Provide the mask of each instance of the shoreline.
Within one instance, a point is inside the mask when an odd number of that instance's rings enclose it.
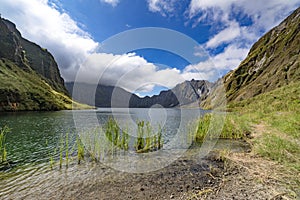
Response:
[[[101,163],[97,163],[86,161],[79,165],[75,163],[71,164],[66,168],[59,169],[57,164],[52,171],[49,166],[43,166],[45,172],[34,174],[30,176],[24,186],[14,188],[11,193],[2,194],[4,198],[11,199],[47,199],[51,198],[60,199],[148,199],[240,199],[256,199],[260,200],[267,199],[296,199],[297,195],[292,189],[287,187],[286,183],[289,176],[293,176],[292,171],[285,177],[281,177],[283,171],[283,167],[273,161],[267,160],[246,150],[243,152],[231,152],[219,149],[210,152],[207,156],[200,160],[194,159],[199,157],[196,151],[191,150],[166,167],[153,172],[136,174],[123,172],[115,170]]]

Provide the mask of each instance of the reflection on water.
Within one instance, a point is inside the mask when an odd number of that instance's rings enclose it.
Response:
[[[8,155],[7,159],[10,164],[4,167],[0,171],[0,198],[25,198],[27,195],[38,194],[50,188],[54,192],[67,184],[75,181],[79,185],[80,181],[95,180],[100,181],[109,177],[111,179],[122,177],[123,173],[114,170],[108,167],[111,166],[116,169],[116,164],[121,166],[117,169],[130,168],[136,161],[140,162],[144,166],[154,167],[153,163],[156,165],[165,166],[171,163],[165,161],[165,158],[179,158],[175,156],[185,153],[188,146],[180,146],[177,140],[179,140],[177,136],[187,131],[188,125],[191,121],[194,121],[204,113],[200,110],[160,109],[123,109],[113,110],[105,108],[94,111],[89,110],[85,111],[33,112],[11,113],[0,113],[0,126],[6,125],[11,128],[11,132],[7,136],[7,147]],[[121,125],[121,128],[127,128],[132,135],[135,136],[136,122],[140,120],[149,121],[154,127],[159,124],[164,128],[163,139],[165,144],[162,150],[153,153],[154,157],[150,164],[144,163],[144,157],[149,155],[137,154],[133,152],[128,152],[118,157],[113,157],[106,159],[104,163],[85,162],[81,165],[77,165],[75,155],[70,161],[68,168],[64,167],[60,170],[57,164],[52,171],[49,165],[49,152],[55,153],[54,158],[57,162],[59,158],[59,152],[60,138],[67,133],[86,132],[96,126],[103,125],[111,117],[115,118]],[[228,141],[220,141],[217,146],[238,149],[242,146],[236,142]],[[70,140],[70,148],[76,144],[76,138],[72,136]],[[197,155],[197,151],[194,151],[194,155]],[[200,147],[193,147],[194,150]],[[75,117],[76,127],[74,122]]]
[[[140,109],[130,109],[129,113],[124,111],[123,109],[114,110],[113,116],[111,109],[104,108],[93,111],[88,110],[84,111],[70,111],[48,112],[33,112],[11,113],[0,113],[0,126],[7,125],[11,130],[7,137],[8,160],[21,164],[31,163],[39,163],[48,162],[47,157],[48,151],[59,146],[59,139],[62,134],[71,133],[75,133],[77,128],[78,132],[86,131],[105,124],[109,117],[113,117],[118,120],[118,123],[128,129],[132,129],[132,135],[135,135],[134,130],[137,121],[140,120],[150,121],[153,126],[159,125],[163,125],[165,135],[163,136],[166,143],[176,134],[180,125],[181,117],[181,111],[178,109],[167,109],[165,116],[160,114],[163,113],[158,110]],[[81,123],[74,124],[73,115]],[[199,110],[195,111],[188,111],[191,113],[195,113],[200,116]],[[97,118],[97,122],[93,124],[94,120],[95,115]],[[196,117],[195,115],[189,115]]]
[[[11,130],[11,132],[7,134],[7,141],[8,159],[14,163],[21,164],[48,162],[47,153],[49,148],[56,147],[60,134],[64,133],[68,131],[71,132],[75,130],[71,112],[67,111],[61,112],[34,112],[12,113],[6,113],[0,115],[0,126],[7,125]],[[48,146],[46,143],[48,140]]]

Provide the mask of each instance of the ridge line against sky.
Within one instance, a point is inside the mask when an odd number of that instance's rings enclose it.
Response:
[[[230,70],[235,69],[246,56],[251,46],[265,33],[278,24],[300,5],[300,0],[275,0],[265,1],[255,0],[251,1],[241,0],[185,0],[181,1],[171,0],[78,0],[71,1],[49,0],[0,0],[0,12],[2,16],[14,22],[24,37],[48,49],[55,57],[64,78],[68,81],[73,81],[79,67],[84,67],[86,82],[96,79],[93,75],[95,70],[103,70],[113,60],[117,60],[106,72],[107,79],[102,84],[113,84],[117,82],[118,78],[132,70],[137,69],[135,74],[125,81],[120,86],[130,91],[138,85],[142,85],[136,93],[141,95],[158,93],[162,86],[169,88],[173,87],[184,79],[189,80],[193,78],[198,79],[205,79],[213,81]],[[149,50],[130,52],[124,55],[118,55],[111,53],[101,53],[96,51],[104,40],[120,32],[140,27],[162,27],[178,31],[196,40],[210,55],[212,59],[199,63],[189,63],[178,56],[163,51]],[[159,87],[156,83],[160,83]]]

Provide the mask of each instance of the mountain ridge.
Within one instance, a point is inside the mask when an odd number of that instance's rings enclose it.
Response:
[[[242,61],[238,68],[225,76],[224,86],[227,92],[227,97],[228,101],[237,101],[253,97],[259,94],[264,93],[288,84],[291,82],[300,80],[300,22],[300,8],[298,8],[280,24],[269,31],[254,44],[250,50],[248,55],[244,61]]]
[[[21,33],[17,29],[14,23],[0,17],[0,111],[20,111],[24,110],[28,111],[53,110],[88,108],[89,107],[73,101],[70,97],[64,85],[64,81],[60,74],[58,66],[51,53],[32,42],[22,37]]]
[[[278,25],[273,28],[261,37],[251,48],[247,56],[236,69],[228,73],[217,81],[209,96],[201,103],[201,107],[211,109],[209,108],[217,107],[220,102],[218,102],[213,105],[212,100],[221,89],[222,86],[226,92],[227,103],[229,103],[251,98],[256,96],[273,90],[280,87],[291,83],[300,81],[300,8],[298,8],[290,15]]]
[[[195,105],[205,108],[212,108],[221,103],[224,99],[216,100],[217,94],[222,92],[222,87],[224,87],[228,103],[235,102],[254,97],[300,80],[300,7],[289,16],[285,20],[265,34],[252,46],[247,56],[235,70],[231,71],[214,83],[202,80],[196,80],[186,81],[177,85],[172,89],[161,91],[158,95],[148,96],[142,98],[119,87],[99,85],[90,85],[81,83],[77,83],[76,93],[74,97],[73,88],[74,83],[65,83],[60,74],[59,69],[52,55],[47,50],[42,48],[38,45],[23,38],[13,23],[5,19],[0,19],[0,63],[2,68],[0,74],[15,77],[24,72],[14,72],[9,70],[16,70],[16,66],[28,73],[32,76],[35,81],[40,79],[46,83],[37,92],[43,100],[47,99],[40,92],[47,94],[48,85],[55,90],[67,96],[69,91],[75,100],[94,106],[101,107],[134,107],[138,108],[161,107],[169,108]],[[26,92],[22,86],[15,87],[11,84],[8,88],[4,87],[6,83],[1,83],[0,88],[2,95],[0,105],[6,109],[8,104],[15,103],[20,101],[20,96],[32,98],[39,104],[39,99]],[[34,105],[34,109],[48,109]],[[60,109],[64,106],[59,106],[54,109]],[[66,100],[66,102],[71,102],[71,100]],[[216,105],[211,105],[213,101]],[[95,102],[91,101],[95,98]],[[95,88],[90,91],[90,88]],[[21,76],[19,79],[23,80]]]
[[[65,84],[66,87],[72,96],[74,100],[93,106],[100,107],[123,107],[142,108],[159,107],[170,108],[184,106],[203,100],[209,92],[213,84],[207,81],[197,80],[191,80],[178,84],[172,89],[162,91],[157,95],[141,97],[129,92],[122,88],[113,86],[100,85],[96,85],[84,83],[79,83],[69,82]],[[74,94],[73,90],[74,84],[76,92]]]
[[[251,98],[264,93],[268,92],[285,85],[295,82],[300,81],[300,7],[278,25],[273,28],[265,34],[256,42],[252,46],[247,56],[236,69],[228,73],[223,77],[219,79],[214,83],[210,83],[206,81],[187,81],[179,84],[167,91],[161,91],[159,95],[155,95],[151,97],[140,98],[136,96],[132,97],[129,102],[122,104],[125,106],[143,108],[151,107],[156,105],[168,108],[190,105],[199,105],[201,108],[210,109],[222,104],[226,101],[229,103]],[[225,92],[226,97],[219,96]],[[202,92],[198,93],[199,88]],[[129,94],[127,94],[127,100]]]
[[[2,40],[1,44],[0,57],[8,59],[15,62],[19,66],[25,70],[28,70],[28,67],[31,68],[43,77],[48,84],[58,91],[68,95],[67,91],[64,87],[64,81],[60,74],[58,66],[52,54],[48,52],[48,50],[43,48],[36,44],[22,37],[21,33],[17,29],[15,24],[6,19],[2,18],[0,23],[1,32],[6,31],[6,34],[1,33],[1,36],[5,41]],[[10,48],[3,46],[3,43],[7,43],[8,41]],[[8,31],[4,30],[7,29]]]

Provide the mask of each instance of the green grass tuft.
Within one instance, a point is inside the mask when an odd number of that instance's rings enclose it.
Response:
[[[4,126],[4,127],[0,129],[0,163],[3,163],[7,162],[7,156],[6,143],[5,145],[6,140],[6,136],[10,131],[10,129],[6,126]]]
[[[216,136],[215,133],[209,134],[210,124],[211,126],[211,120],[213,120],[212,116],[213,115],[209,113],[207,114],[206,114],[198,120],[198,127],[196,131],[196,133],[191,132],[190,134],[192,134],[191,138],[197,143],[202,143],[205,138],[210,137],[207,139],[220,139],[218,138],[227,139],[242,139],[246,137],[250,132],[250,126],[247,120],[237,114],[233,113],[228,113],[224,122],[223,127],[219,135]]]
[[[248,124],[252,124],[254,126],[258,124],[265,124],[265,127],[260,136],[255,137],[253,142],[254,147],[253,148],[256,153],[262,156],[276,161],[291,169],[295,169],[300,171],[300,103],[300,82],[295,82],[267,93],[262,94],[253,98],[230,104],[229,109],[241,117],[237,122],[242,125],[241,119],[248,120]]]
[[[77,152],[78,164],[80,164],[83,159],[84,161],[84,147],[80,139],[79,138],[79,137],[76,138],[77,148]]]

